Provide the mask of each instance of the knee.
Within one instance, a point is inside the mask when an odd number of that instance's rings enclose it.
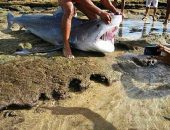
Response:
[[[65,9],[64,10],[64,16],[66,16],[66,17],[71,19],[75,14],[75,10],[74,7],[70,7]]]

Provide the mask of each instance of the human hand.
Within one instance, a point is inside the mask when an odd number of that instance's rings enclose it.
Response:
[[[158,58],[157,59],[162,61],[163,62],[167,64],[170,64],[170,48],[167,47],[162,45],[159,45],[159,50],[157,50],[161,52],[161,55],[156,57]]]
[[[124,13],[119,11],[120,10],[113,10],[115,11],[111,11],[116,15],[122,15],[122,20],[125,16]]]
[[[116,15],[123,15],[122,12],[121,12],[117,10],[113,13]]]
[[[107,24],[110,24],[111,22],[111,16],[108,12],[102,11],[99,15],[102,20]]]

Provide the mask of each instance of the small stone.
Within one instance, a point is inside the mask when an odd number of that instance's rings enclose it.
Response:
[[[3,116],[6,118],[9,117],[14,117],[18,115],[13,111],[6,111]]]

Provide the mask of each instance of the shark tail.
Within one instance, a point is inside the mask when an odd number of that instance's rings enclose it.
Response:
[[[14,23],[14,18],[13,14],[9,12],[7,15],[7,19],[8,25],[7,29],[10,29]]]

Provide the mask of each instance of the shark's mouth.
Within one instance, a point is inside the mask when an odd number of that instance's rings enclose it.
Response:
[[[118,29],[117,25],[116,27],[114,27],[110,30],[106,32],[101,36],[100,35],[100,40],[109,41],[107,40],[111,41],[109,40],[114,40],[115,35]]]
[[[115,34],[117,33],[118,29],[118,27],[116,26],[108,30],[109,29],[105,30],[102,30],[104,31],[100,33],[97,38],[96,42],[94,44],[90,44],[92,45],[91,48],[93,48],[93,52],[95,50],[99,52],[107,53],[112,52],[115,50],[114,41]]]

